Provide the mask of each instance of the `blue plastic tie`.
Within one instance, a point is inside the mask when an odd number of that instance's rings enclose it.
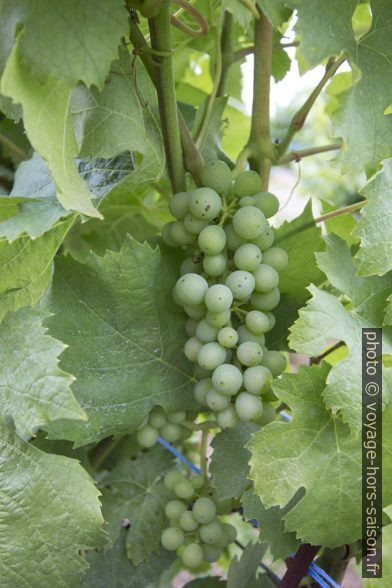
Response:
[[[340,584],[339,584],[332,579],[327,573],[314,562],[312,562],[309,567],[311,568],[329,583],[332,588],[341,588]]]
[[[184,456],[173,446],[171,444],[161,437],[158,437],[158,442],[163,446],[169,451],[183,463],[186,465],[194,472],[198,475],[201,475],[201,470],[196,466],[189,460]]]
[[[330,588],[329,584],[326,583],[317,573],[314,569],[309,566],[308,570],[307,570],[309,575],[318,583],[321,588]]]
[[[292,419],[292,416],[288,413],[285,411],[280,411],[280,416],[282,416],[284,420],[289,421],[293,420]]]

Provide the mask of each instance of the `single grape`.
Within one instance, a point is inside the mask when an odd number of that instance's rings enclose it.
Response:
[[[218,216],[222,206],[222,201],[217,192],[210,188],[199,188],[191,193],[189,201],[189,211],[197,218],[203,220],[211,220]]]
[[[170,236],[173,241],[179,245],[189,245],[194,243],[196,239],[195,235],[193,235],[186,230],[183,221],[176,221],[171,224],[170,229]]]
[[[255,205],[255,201],[253,197],[251,196],[245,196],[240,199],[239,204],[240,207],[248,206],[252,206]]]
[[[175,412],[168,413],[167,418],[170,423],[179,424],[181,424],[186,418],[186,412],[184,411],[173,411]]]
[[[212,382],[211,378],[207,378],[200,381],[195,385],[194,392],[195,397],[200,404],[205,405],[207,404],[207,395],[208,391],[212,388]]]
[[[255,310],[251,310],[253,311],[248,312],[246,316],[245,321],[247,328],[253,333],[257,335],[264,333],[268,331],[270,326],[270,321],[267,315],[261,311]]]
[[[176,285],[176,293],[183,304],[190,305],[196,305],[201,304],[204,300],[205,295],[208,289],[208,282],[201,276],[194,273],[189,273],[179,278]]]
[[[171,228],[174,223],[175,222],[168,222],[170,223],[166,223],[162,229],[161,235],[163,240],[165,244],[171,247],[178,247],[178,243],[172,238],[171,233]]]
[[[264,293],[255,292],[252,294],[251,301],[252,306],[261,311],[269,311],[275,308],[279,304],[280,300],[280,293],[279,288],[275,287],[270,292]]]
[[[260,210],[254,206],[247,206],[237,210],[233,217],[233,226],[236,233],[243,239],[254,240],[265,231],[268,229],[268,224],[261,210]]]
[[[180,498],[184,499],[188,499],[192,498],[194,493],[194,489],[191,483],[187,479],[183,479],[175,484],[173,489],[175,494]]]
[[[247,422],[256,420],[261,417],[263,409],[263,405],[259,397],[254,395],[247,392],[241,392],[236,399],[235,406],[238,417],[243,421]]]
[[[255,270],[260,266],[262,258],[262,254],[259,248],[255,244],[247,243],[240,246],[236,251],[234,255],[234,261],[236,266],[241,270],[245,270],[251,272]]]
[[[271,247],[273,243],[275,238],[273,229],[269,226],[266,231],[261,234],[260,236],[253,240],[252,239],[252,243],[259,247],[259,249],[263,252],[267,249]]]
[[[196,336],[201,342],[206,343],[211,342],[216,340],[219,329],[210,325],[204,317],[198,324],[196,330]]]
[[[203,525],[202,524],[199,530],[199,535],[202,541],[207,544],[214,544],[218,543],[222,535],[222,531],[221,526],[217,519],[211,522]]]
[[[238,337],[238,342],[241,344],[245,342],[250,341],[257,343],[261,346],[265,344],[265,337],[263,333],[257,334],[250,331],[246,325],[242,325],[237,329]]]
[[[167,489],[171,491],[173,491],[175,484],[185,479],[183,475],[180,471],[176,470],[171,470],[165,474],[164,480],[164,484]]]
[[[170,551],[174,551],[178,549],[184,542],[184,536],[183,532],[180,528],[176,527],[169,527],[162,532],[161,539],[162,546],[166,549]]]
[[[213,500],[206,497],[202,497],[197,499],[193,505],[192,510],[193,515],[196,521],[202,524],[206,524],[213,521],[216,515],[216,506]]]
[[[198,261],[196,261],[191,257],[187,257],[182,263],[180,267],[180,272],[181,276],[182,276],[189,273],[200,273],[202,268],[202,263]]]
[[[199,527],[199,523],[195,520],[191,512],[187,510],[186,511],[182,513],[179,519],[179,524],[181,529],[188,532],[194,531]]]
[[[169,208],[171,213],[176,219],[181,220],[185,217],[189,209],[189,192],[178,192],[171,197],[169,203]]]
[[[230,310],[225,310],[225,311],[217,313],[209,312],[207,312],[206,317],[207,322],[211,325],[213,326],[220,327],[224,327],[229,322],[231,318],[231,314]]]
[[[220,345],[216,342],[207,343],[200,348],[197,354],[197,361],[200,367],[209,370],[213,370],[220,365],[225,362],[226,356],[226,350]]]
[[[284,271],[287,267],[288,263],[288,256],[287,252],[280,248],[276,247],[271,247],[265,251],[263,258],[263,262],[273,267],[278,272]]]
[[[153,407],[149,415],[149,425],[157,429],[159,429],[166,424],[167,419],[166,416],[165,412],[162,407],[158,406],[154,406],[156,407]]]
[[[209,287],[205,294],[205,304],[209,312],[216,314],[226,311],[230,308],[233,301],[233,295],[230,288],[226,285],[220,284],[216,284],[210,287]]]
[[[287,365],[287,361],[285,357],[281,352],[277,351],[267,351],[264,356],[262,361],[263,365],[267,367],[270,370],[274,377],[276,377],[285,371]]]
[[[154,446],[157,442],[159,434],[158,430],[148,425],[141,429],[137,432],[136,437],[138,442],[142,447],[149,448]]]
[[[166,423],[160,430],[160,434],[162,438],[171,443],[175,442],[181,439],[182,435],[182,428],[180,425],[173,423]]]
[[[190,568],[196,568],[200,566],[203,561],[203,551],[200,545],[196,543],[189,543],[185,548],[181,555],[181,558],[184,565]]]
[[[193,486],[196,490],[200,490],[204,485],[204,480],[202,476],[198,475],[194,476],[190,479],[190,480]]]
[[[264,426],[274,421],[277,415],[277,414],[276,410],[272,404],[265,402],[263,404],[263,412],[260,418],[257,422],[262,426]]]
[[[236,330],[231,327],[224,327],[219,330],[217,338],[219,343],[226,348],[230,348],[234,347],[237,343],[238,339],[238,334]]]
[[[212,387],[207,394],[207,404],[210,409],[214,411],[218,412],[227,408],[230,402],[230,397],[221,393],[217,391]]]
[[[276,319],[274,315],[270,312],[267,312],[265,313],[268,318],[270,322],[270,324],[269,328],[267,332],[268,332],[273,329],[276,323]]]
[[[238,423],[239,419],[234,407],[231,403],[227,408],[217,413],[216,417],[218,425],[221,429],[234,428]]]
[[[226,270],[227,266],[227,258],[223,253],[219,253],[215,255],[205,255],[203,261],[203,268],[206,273],[210,276],[215,277],[221,276]]]
[[[183,309],[188,316],[193,319],[202,319],[206,314],[207,310],[204,304],[202,302],[201,304],[191,305],[184,304]]]
[[[240,344],[237,350],[237,357],[240,362],[245,366],[254,366],[260,364],[262,360],[263,356],[263,349],[257,342],[248,341]]]
[[[277,197],[273,194],[269,192],[259,192],[253,196],[255,202],[255,206],[259,208],[264,214],[267,219],[273,216],[278,212],[280,203]]]
[[[231,171],[227,164],[219,160],[212,160],[205,164],[201,172],[201,178],[203,185],[213,189],[219,194],[223,195],[227,193],[231,187],[233,179]]]
[[[221,547],[215,545],[203,544],[202,547],[204,560],[210,563],[212,563],[218,561],[223,551]]]
[[[227,247],[230,251],[234,251],[241,245],[245,243],[245,241],[239,237],[235,231],[233,225],[229,224],[224,227],[224,228],[226,235],[226,243]]]
[[[232,294],[236,299],[243,300],[249,297],[252,293],[254,289],[255,285],[255,280],[252,274],[246,271],[241,270],[237,270],[229,274],[225,281],[226,286],[231,290]]]
[[[215,225],[210,225],[204,228],[203,228],[198,237],[198,244],[200,249],[204,254],[209,255],[215,255],[221,252],[224,248],[226,244],[226,236],[225,232],[221,226]]]
[[[270,384],[273,378],[271,371],[267,367],[260,365],[247,368],[244,372],[243,377],[243,383],[245,388],[249,393],[256,394],[261,394],[269,389]]]
[[[208,225],[208,221],[199,219],[194,216],[190,213],[188,213],[183,220],[184,227],[187,232],[193,235],[197,235]]]
[[[236,195],[240,198],[247,195],[251,196],[261,190],[261,178],[255,171],[247,170],[240,173],[236,178],[234,184],[234,191]]]
[[[255,289],[260,292],[267,293],[274,289],[278,287],[279,283],[279,274],[273,267],[268,265],[262,262],[253,273],[255,280]]]
[[[192,318],[188,318],[185,324],[185,328],[186,334],[190,337],[194,336],[196,330],[197,324],[198,326],[198,321]]]
[[[218,544],[221,548],[224,548],[235,541],[237,537],[237,532],[236,528],[232,525],[228,523],[222,523],[221,528],[222,526],[222,533],[221,538]]]
[[[166,504],[165,508],[165,512],[166,516],[170,519],[177,520],[183,513],[187,511],[187,507],[186,506],[182,501],[176,500],[171,500]]]
[[[203,346],[203,344],[194,336],[187,340],[184,346],[184,353],[187,359],[192,362],[196,362],[197,360],[198,353]]]
[[[231,364],[222,364],[215,369],[212,375],[212,384],[215,390],[226,396],[231,396],[237,393],[241,386],[243,381],[242,372],[235,366]]]

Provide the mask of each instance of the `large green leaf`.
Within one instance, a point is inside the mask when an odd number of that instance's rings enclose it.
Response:
[[[146,243],[140,244],[128,237],[120,252],[107,252],[104,258],[91,255],[85,265],[70,258],[57,259],[53,284],[45,306],[56,316],[48,320],[49,332],[69,346],[61,356],[61,366],[78,378],[73,386],[76,397],[90,418],[84,425],[69,421],[51,427],[51,433],[72,440],[81,445],[98,440],[113,433],[128,432],[139,426],[153,406],[159,404],[168,410],[189,409],[194,403],[192,391],[193,378],[190,374],[191,366],[182,354],[182,345],[185,340],[184,319],[181,311],[172,301],[171,292],[176,280],[177,258],[173,251],[164,247],[162,257],[158,247],[153,249]]]
[[[23,107],[24,126],[31,144],[47,163],[57,187],[57,196],[62,206],[67,210],[72,210],[80,212],[88,216],[101,217],[100,213],[95,209],[91,201],[92,196],[79,173],[74,159],[77,155],[78,150],[71,116],[69,112],[70,101],[73,87],[67,82],[61,81],[55,78],[48,78],[44,83],[34,77],[29,69],[21,59],[18,45],[16,45],[7,63],[1,82],[1,91]]]
[[[87,567],[85,560],[79,555],[79,550],[97,547],[104,544],[103,519],[100,511],[99,494],[92,480],[76,460],[44,453],[23,441],[6,427],[0,419],[0,505],[1,511],[0,530],[1,588],[52,588],[56,586],[63,588],[79,587],[82,573]]]
[[[59,418],[86,420],[85,414],[76,401],[70,388],[73,378],[58,368],[58,357],[65,347],[62,343],[47,335],[41,321],[46,316],[42,312],[27,308],[23,308],[16,312],[7,314],[0,326],[0,339],[2,343],[0,350],[0,396],[1,414],[6,417],[11,416],[19,434],[27,437],[32,435],[39,427]]]
[[[12,47],[17,27],[22,27],[20,38],[20,58],[34,75],[41,78],[54,77],[64,80],[73,85],[81,80],[88,85],[102,86],[111,63],[116,58],[117,48],[121,39],[128,31],[128,15],[121,0],[100,0],[81,2],[74,0],[58,3],[53,3],[42,0],[3,0],[0,6],[0,20],[3,25],[0,29],[2,40],[0,47],[0,65],[4,65],[6,57]]]

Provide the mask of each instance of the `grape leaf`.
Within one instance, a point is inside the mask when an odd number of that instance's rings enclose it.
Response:
[[[79,549],[90,549],[104,544],[106,539],[102,529],[103,523],[97,491],[92,480],[76,460],[60,456],[49,455],[23,441],[6,427],[0,419],[0,442],[1,446],[0,461],[0,506],[2,515],[0,526],[1,585],[5,588],[51,588],[55,586],[67,588],[80,586],[81,575],[88,565],[78,553]]]
[[[367,198],[368,204],[361,210],[361,219],[354,230],[354,234],[361,239],[361,246],[357,255],[358,263],[358,275],[384,274],[392,269],[392,238],[390,229],[392,220],[390,205],[390,198],[392,182],[392,160],[384,161],[383,170],[373,177],[360,192]]]
[[[192,392],[193,378],[190,374],[191,366],[182,354],[182,343],[185,339],[183,312],[172,302],[171,291],[176,281],[177,263],[176,254],[164,247],[162,255],[157,247],[153,250],[147,243],[141,244],[128,237],[119,253],[107,252],[103,259],[91,254],[85,265],[70,258],[58,258],[53,283],[45,307],[56,316],[48,320],[50,334],[69,345],[60,358],[62,367],[77,377],[73,387],[77,399],[85,410],[89,418],[88,423],[81,425],[70,421],[51,425],[51,434],[74,441],[79,445],[99,440],[111,434],[130,432],[139,426],[154,405],[162,405],[165,410],[190,409],[195,403]]]
[[[222,10],[226,10],[232,14],[236,22],[246,31],[248,30],[250,25],[252,21],[252,13],[249,9],[244,3],[239,0],[222,0]]]
[[[257,5],[264,13],[270,21],[274,26],[279,27],[283,22],[287,21],[292,11],[287,7],[292,5],[292,0],[256,0]]]
[[[40,311],[24,308],[16,312],[7,314],[0,326],[0,339],[3,343],[0,349],[0,399],[2,416],[12,416],[18,434],[26,437],[31,436],[39,427],[59,418],[86,420],[85,414],[76,401],[70,388],[73,378],[58,368],[58,357],[65,347],[62,343],[47,335],[41,321],[46,315]]]
[[[22,104],[25,129],[31,144],[47,163],[57,187],[57,197],[63,207],[67,210],[74,210],[89,216],[101,218],[100,214],[94,207],[91,201],[92,196],[78,171],[74,158],[77,154],[77,145],[69,107],[73,86],[51,77],[43,83],[33,76],[26,65],[21,61],[18,45],[16,45],[8,61],[1,80],[1,91],[6,95],[12,97],[13,101]]]
[[[28,198],[18,197],[11,199],[5,195],[0,197],[0,227],[2,221],[10,218],[14,216],[19,210],[18,205],[19,205],[29,200]]]
[[[227,588],[255,588],[262,585],[256,580],[256,576],[261,561],[266,551],[267,544],[263,543],[255,543],[257,544],[248,543],[240,557],[235,556],[231,561],[230,566],[228,571]],[[264,586],[268,587],[268,584],[261,584]]]
[[[0,320],[10,310],[16,310],[26,305],[34,306],[38,301],[50,283],[52,271],[51,263],[64,238],[75,220],[70,218],[59,223],[34,241],[25,236],[21,236],[10,244],[4,239],[0,239],[0,299],[1,303]]]
[[[217,490],[220,499],[236,498],[240,496],[249,484],[248,476],[249,472],[248,462],[250,454],[248,450],[244,447],[252,434],[259,429],[258,425],[247,423],[243,423],[232,429],[225,430],[215,436],[211,444],[213,451],[210,467],[210,471],[213,480],[213,484]]]
[[[146,586],[155,586],[163,572],[170,567],[174,560],[175,554],[162,548],[148,560],[136,566],[134,566],[127,556],[124,542],[126,531],[122,530],[114,546],[110,549],[97,550],[88,552],[87,559],[90,567],[87,571],[84,578],[84,584],[85,588],[138,588]]]
[[[116,58],[117,48],[122,37],[128,34],[128,14],[122,2],[118,0],[98,0],[81,3],[77,0],[69,0],[64,3],[49,3],[45,0],[3,0],[0,11],[2,24],[1,31],[4,36],[0,48],[3,65],[6,55],[11,50],[15,33],[18,26],[23,26],[23,32],[20,36],[20,57],[32,74],[42,79],[53,77],[64,80],[68,83],[75,84],[81,79],[88,85],[93,84],[102,88],[111,63]]]
[[[121,531],[123,519],[127,519],[130,525],[126,535],[126,547],[129,556],[135,566],[147,559],[152,553],[159,551],[161,531],[169,524],[164,511],[165,504],[175,496],[163,486],[162,476],[173,464],[171,454],[162,447],[158,446],[147,453],[141,454],[138,459],[133,460],[125,459],[103,479],[102,500],[103,515],[108,524],[107,528],[112,542],[116,541]]]

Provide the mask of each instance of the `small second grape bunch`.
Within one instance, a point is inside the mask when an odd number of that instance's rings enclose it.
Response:
[[[196,364],[195,375],[198,379],[194,393],[200,404],[215,412],[218,425],[222,428],[232,428],[240,421],[255,421],[265,425],[277,415],[271,402],[275,399],[270,387],[271,381],[285,370],[286,360],[282,352],[266,349],[265,334],[275,326],[275,318],[271,311],[280,303],[279,273],[287,267],[288,255],[283,249],[273,246],[274,233],[267,219],[273,216],[279,208],[279,201],[273,193],[261,191],[261,178],[256,172],[249,170],[241,172],[234,180],[230,168],[222,161],[211,161],[203,168],[202,177],[204,186],[193,191],[174,194],[170,202],[170,209],[176,220],[165,225],[161,235],[168,246],[184,248],[187,256],[181,266],[181,275],[173,292],[175,302],[182,306],[188,318],[186,328],[189,337],[183,350],[187,358]]]

